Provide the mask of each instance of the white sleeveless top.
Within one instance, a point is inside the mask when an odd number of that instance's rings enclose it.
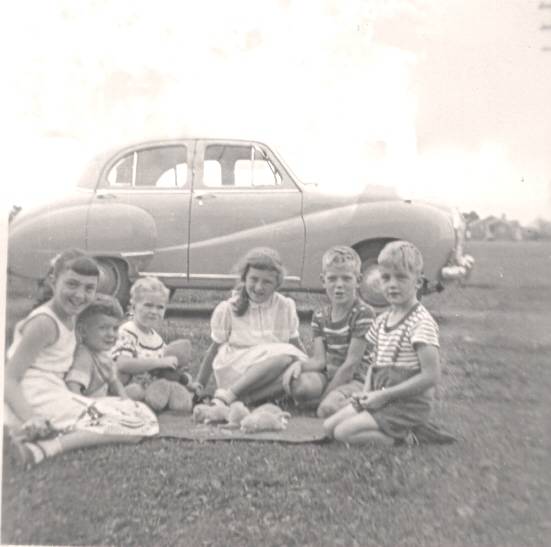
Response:
[[[14,340],[7,353],[8,359],[12,357],[21,341],[26,324],[34,317],[41,315],[46,315],[52,318],[56,325],[58,335],[56,341],[51,345],[43,349],[38,355],[34,363],[26,370],[25,375],[35,369],[45,372],[55,373],[57,375],[62,376],[71,368],[76,345],[76,339],[74,331],[67,328],[60,320],[55,313],[49,306],[45,304],[35,309],[24,319],[18,322],[14,331]]]

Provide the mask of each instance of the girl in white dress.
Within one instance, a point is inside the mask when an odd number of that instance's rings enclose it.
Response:
[[[74,449],[117,442],[138,442],[142,437],[158,434],[158,423],[153,413],[143,404],[114,397],[93,399],[71,392],[64,383],[64,376],[71,367],[76,344],[75,329],[76,316],[85,309],[95,296],[99,273],[96,263],[78,250],[69,250],[59,255],[52,265],[49,278],[54,293],[48,301],[31,312],[28,317],[17,324],[13,343],[8,352],[8,360],[5,372],[5,422],[10,431],[12,453],[22,464],[31,465],[51,456]]]
[[[213,372],[217,386],[213,403],[230,405],[234,400],[242,400],[248,404],[283,395],[282,376],[288,366],[296,360],[307,360],[306,354],[298,333],[299,322],[294,301],[277,292],[283,281],[285,273],[281,260],[277,252],[269,248],[254,248],[246,254],[238,264],[239,282],[231,298],[220,303],[214,311],[211,320],[211,334],[212,342],[201,364],[197,378],[191,387],[200,395]]]

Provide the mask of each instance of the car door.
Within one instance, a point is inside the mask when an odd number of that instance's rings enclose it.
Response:
[[[150,144],[124,150],[112,158],[104,168],[90,209],[88,223],[88,249],[97,255],[117,252],[124,256],[148,255],[146,273],[153,273],[159,277],[187,278],[187,255],[191,180],[192,176],[188,164],[191,160],[193,149],[191,140],[156,144]]]
[[[281,255],[288,274],[286,285],[299,284],[303,265],[304,241],[304,225],[302,215],[302,192],[266,145],[242,141],[202,140],[197,142],[195,160],[195,171],[191,204],[190,246],[189,250],[190,282],[225,286],[233,281],[232,270],[238,258],[254,246],[268,246],[277,250]]]

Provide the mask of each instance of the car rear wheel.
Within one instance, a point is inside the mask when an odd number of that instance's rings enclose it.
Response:
[[[383,294],[380,277],[379,268],[377,264],[377,257],[382,249],[388,241],[373,241],[362,245],[357,250],[362,262],[361,269],[362,275],[362,279],[360,283],[359,292],[362,299],[376,309],[381,310],[387,307],[388,303]]]
[[[98,286],[98,292],[111,295],[117,298],[124,309],[129,301],[130,282],[128,276],[127,266],[123,261],[111,258],[96,258],[100,271]]]

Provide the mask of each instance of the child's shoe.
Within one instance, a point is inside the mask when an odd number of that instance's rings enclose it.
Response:
[[[230,406],[236,399],[236,395],[229,389],[225,389],[219,388],[214,392],[214,396],[212,400],[212,404],[219,405]]]

